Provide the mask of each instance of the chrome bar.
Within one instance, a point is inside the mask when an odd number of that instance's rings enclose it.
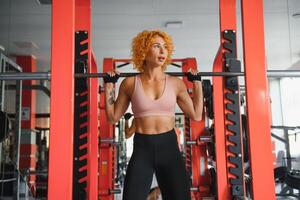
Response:
[[[50,72],[27,72],[14,73],[8,72],[6,73],[0,73],[0,80],[50,80]]]
[[[11,178],[9,179],[4,179],[0,180],[0,183],[11,182],[16,180],[16,178]]]

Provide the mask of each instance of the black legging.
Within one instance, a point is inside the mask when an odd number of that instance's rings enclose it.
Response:
[[[135,133],[134,140],[134,147],[132,156],[128,165],[124,185],[123,200],[146,200],[149,191],[152,183],[153,173],[155,173],[162,196],[163,200],[191,200],[189,183],[183,160],[179,150],[176,134],[174,130],[170,131],[153,135]]]

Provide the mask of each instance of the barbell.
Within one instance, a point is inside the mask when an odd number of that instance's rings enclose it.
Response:
[[[50,80],[51,78],[51,73],[49,72],[26,72],[14,73],[10,72],[8,73],[0,73],[0,80]],[[268,70],[266,73],[267,77],[279,78],[282,77],[300,77],[300,70]],[[245,72],[200,72],[196,75],[203,77],[223,76],[228,77],[241,76],[245,76]],[[74,78],[102,78],[108,75],[106,74],[108,73],[76,73]],[[168,74],[172,76],[182,77],[187,76],[188,72],[165,72]],[[120,73],[119,77],[128,77],[136,75],[140,73]]]

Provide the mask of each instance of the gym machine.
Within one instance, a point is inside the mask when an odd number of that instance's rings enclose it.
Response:
[[[20,189],[20,182],[21,176],[20,170],[20,150],[21,128],[21,118],[22,96],[22,80],[15,80],[15,89],[16,87],[14,98],[15,96],[14,117],[14,122],[12,125],[7,112],[5,109],[5,105],[7,100],[5,94],[7,84],[7,80],[0,80],[0,104],[2,119],[4,122],[0,124],[5,126],[5,129],[1,128],[1,137],[2,139],[0,143],[0,156],[1,172],[3,172],[1,175],[1,188],[8,188],[7,192],[12,195],[15,199],[19,199]],[[0,56],[0,71],[4,74],[15,73],[20,75],[22,71],[22,68],[10,59],[1,53]],[[6,144],[8,150],[10,145],[13,145],[13,151],[10,156],[8,152],[2,152],[2,146]],[[4,144],[4,140],[8,137],[10,131],[12,132],[13,144],[8,143]],[[6,171],[15,172],[11,174],[6,174]],[[3,155],[7,156],[7,158],[2,158],[2,154]],[[14,127],[11,131],[9,126]],[[7,162],[5,161],[10,160]]]
[[[281,160],[281,164],[274,169],[274,176],[276,185],[280,185],[280,191],[276,192],[276,196],[283,197],[294,197],[299,199],[300,197],[300,171],[299,167],[298,169],[293,166],[292,161],[296,161],[296,158],[291,156],[290,143],[291,135],[295,141],[297,140],[297,136],[300,132],[298,131],[300,128],[299,126],[273,126],[275,125],[271,126],[272,132],[271,134],[274,139],[281,142],[285,145],[285,154],[279,154],[279,152],[278,151],[279,157],[276,159]],[[283,131],[283,133],[282,137],[275,133],[275,130]]]
[[[52,0],[52,40],[51,77],[49,72],[43,73],[0,74],[0,80],[47,80],[51,78],[51,107],[50,132],[51,138],[50,143],[48,191],[48,199],[70,199],[75,198],[74,188],[74,169],[79,170],[79,183],[86,184],[85,190],[87,199],[98,199],[98,121],[97,80],[88,77],[100,77],[105,75],[97,74],[97,66],[90,47],[90,1],[82,1],[68,0],[62,1]],[[235,78],[240,75],[245,75],[246,81],[248,136],[250,140],[249,146],[251,171],[252,193],[254,199],[275,199],[270,135],[269,104],[268,91],[266,77],[263,29],[263,17],[262,0],[248,1],[242,1],[242,12],[244,51],[245,72],[236,72],[236,67],[229,67],[239,65],[234,51],[236,34],[236,0],[220,0],[220,48],[214,63],[213,78],[213,88],[214,130],[215,134],[217,187],[215,196],[219,199],[243,199],[245,195],[245,187],[243,178],[240,173],[243,168],[243,164],[240,160],[240,152],[242,145],[237,148],[231,146],[238,146],[237,142],[239,131],[235,131],[237,125],[241,119],[233,120],[230,114],[236,114],[234,96],[238,82]],[[85,78],[87,83],[86,91],[79,94],[85,94],[87,108],[82,114],[88,120],[81,126],[86,128],[86,132],[79,135],[86,143],[78,147],[87,154],[74,156],[74,137],[75,119],[69,116],[74,116],[76,83],[73,78]],[[84,61],[79,62],[74,58],[75,40],[76,34],[79,30],[85,32],[88,37],[83,42],[84,50],[81,55],[86,54]],[[75,64],[85,67],[85,75],[76,73]],[[75,157],[87,164],[73,169]],[[198,75],[206,76],[203,72]],[[258,126],[256,121],[261,121]],[[185,76],[182,72],[179,76]],[[229,87],[225,84],[229,82]]]

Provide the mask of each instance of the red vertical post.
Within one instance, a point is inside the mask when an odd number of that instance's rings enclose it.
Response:
[[[89,32],[91,29],[91,4],[90,0],[75,0],[75,29],[76,31],[85,30]],[[90,39],[89,40],[90,42]]]
[[[101,142],[101,140],[109,139],[108,140],[114,139],[113,130],[113,125],[109,124],[106,117],[105,108],[105,96],[104,92],[102,92],[100,98],[100,146],[99,150],[100,154],[99,163],[99,195],[101,199],[106,200],[112,200],[114,195],[110,194],[110,191],[113,187],[113,172],[112,172],[114,167],[113,162],[113,144],[105,143]],[[105,58],[103,62],[103,72],[106,72],[114,69],[114,60],[111,58]]]
[[[22,103],[22,108],[26,108],[26,113],[25,112],[27,118],[28,115],[28,120],[22,120],[22,128],[28,129],[32,129],[35,128],[35,124],[36,104],[36,91],[34,90],[23,90],[22,93],[23,100]],[[35,72],[36,70],[36,59],[32,56],[17,56],[16,59],[16,63],[22,67],[23,72]],[[22,85],[32,85],[36,83],[36,81],[34,80],[24,80]]]
[[[97,121],[98,113],[98,104],[97,95],[98,83],[98,79],[88,79],[88,136],[87,143],[88,149],[87,154],[87,186],[86,190],[87,194],[87,199],[98,199],[98,170],[97,166],[98,162],[98,119]],[[86,54],[87,54],[87,59],[88,73],[97,73],[97,67],[95,59],[92,54],[91,47],[91,0],[76,0],[75,9],[75,31],[86,31],[88,35],[88,38],[86,42],[88,46]]]
[[[74,110],[74,34],[75,28],[74,24],[75,16],[75,0],[52,0],[52,34],[51,57],[51,88],[50,111],[51,115],[50,122],[50,136],[49,159],[48,190],[48,200],[54,200],[61,199],[68,200],[72,200],[72,188],[73,166],[73,128],[74,120],[73,116]]]
[[[22,90],[22,114],[23,112],[22,119],[22,130],[20,150],[20,169],[26,170],[29,169],[35,172],[37,159],[36,156],[37,147],[36,142],[36,133],[32,131],[36,125],[36,120],[35,116],[36,112],[36,90]],[[32,56],[16,56],[16,63],[22,67],[23,72],[36,72],[36,59]],[[31,192],[35,195],[35,188],[36,175],[29,175],[29,183],[31,187]],[[31,86],[37,82],[34,80],[26,80],[28,81],[23,81],[23,85]]]
[[[98,79],[93,78],[95,79],[89,79],[89,114],[88,147],[88,169],[87,176],[88,174],[87,191],[88,199],[91,200],[98,199],[98,125],[99,127],[98,120]],[[93,53],[90,55],[92,56],[91,69],[91,73],[97,73],[97,66],[95,58]]]
[[[196,187],[198,190],[193,192],[193,197],[196,199],[201,199],[204,197],[208,197],[210,192],[209,186],[210,182],[208,168],[206,149],[206,145],[200,144],[196,144],[191,146],[191,151],[192,157],[191,161],[192,175],[192,187]],[[205,134],[205,119],[200,121],[196,121],[190,120],[189,127],[185,127],[185,129],[190,128],[190,140],[194,141],[198,141],[200,136]],[[183,60],[182,71],[186,73],[189,69],[193,69],[197,70],[197,63],[195,58],[188,58]],[[193,83],[189,82],[186,77],[182,77],[184,82],[187,87],[188,91],[191,91],[193,87]],[[191,97],[194,95],[190,93]]]
[[[252,181],[253,197],[256,200],[261,200],[266,199],[270,200],[275,199],[275,187],[273,171],[273,161],[271,141],[270,118],[270,102],[266,71],[265,50],[264,41],[263,0],[253,0],[251,1],[242,1],[242,21],[244,53],[245,79],[247,103],[247,110],[249,146]]]

